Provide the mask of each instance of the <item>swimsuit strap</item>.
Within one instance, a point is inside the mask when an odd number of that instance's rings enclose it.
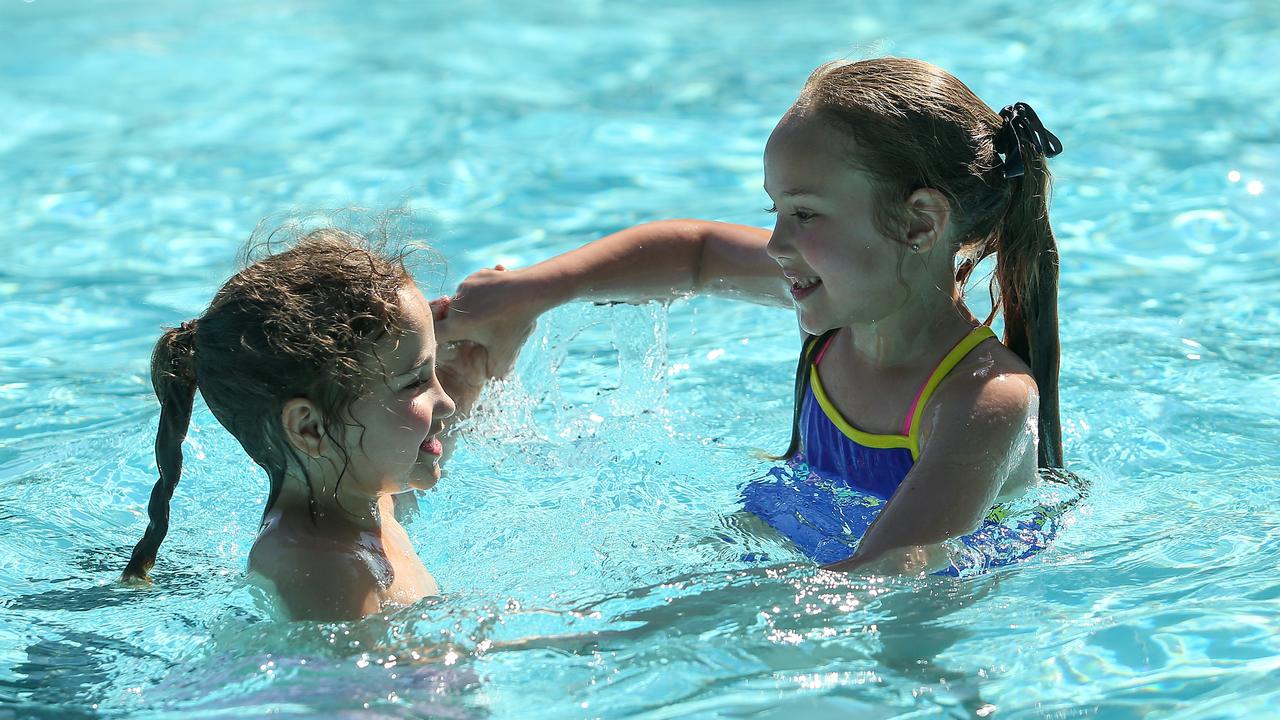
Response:
[[[919,454],[919,411],[926,403],[936,388],[955,366],[974,348],[986,340],[996,338],[994,331],[988,326],[977,326],[945,356],[919,391],[903,426],[903,434],[909,437],[914,457]]]
[[[913,461],[917,453],[909,447],[909,439],[905,434],[899,435],[868,433],[853,426],[838,410],[825,391],[818,372],[818,366],[839,329],[838,328],[814,339],[809,351],[815,357],[808,370],[809,381],[808,385],[815,400],[828,420],[847,438],[864,448],[887,449],[911,449]]]
[[[794,396],[794,406],[792,424],[792,439],[784,456],[789,458],[794,456],[800,447],[800,422],[804,406],[805,391],[809,388],[813,358],[819,345],[825,347],[837,329],[833,329],[821,335],[810,335],[806,333],[797,365]]]
[[[909,450],[913,461],[919,457],[919,411],[927,402],[936,388],[957,364],[974,348],[986,340],[996,338],[995,332],[986,326],[978,326],[962,339],[942,360],[919,390],[904,423],[901,435],[885,435],[869,433],[856,428],[843,417],[827,395],[818,374],[818,366],[834,337],[836,330],[830,331],[823,336],[811,336],[806,346],[803,356],[806,362],[809,356],[814,358],[808,369],[808,385],[828,419],[839,428],[844,435],[864,447],[881,448],[904,448]],[[798,397],[803,391],[805,386],[798,381],[797,386]],[[797,422],[799,417],[799,404],[797,404]]]
[[[827,334],[825,342],[821,343],[821,348],[818,349],[816,357],[813,361],[813,366],[817,366],[820,364],[828,349],[834,339],[836,333],[832,332]],[[821,337],[814,340],[820,341]],[[816,341],[813,345],[816,347],[817,343]]]

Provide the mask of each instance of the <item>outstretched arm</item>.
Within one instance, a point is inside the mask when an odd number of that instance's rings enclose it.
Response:
[[[526,281],[541,285],[543,298],[558,305],[573,300],[638,302],[700,292],[730,295],[760,303],[790,306],[779,267],[766,253],[770,232],[761,228],[697,220],[673,220],[634,226],[518,272],[526,276]]]
[[[446,320],[437,323],[437,334],[442,342],[471,339],[489,350],[491,375],[506,372],[539,315],[562,304],[577,300],[639,302],[701,292],[712,292],[769,305],[790,306],[789,294],[778,266],[766,253],[769,231],[754,227],[696,220],[671,220],[632,227],[522,270],[480,270],[463,281],[451,301]]]

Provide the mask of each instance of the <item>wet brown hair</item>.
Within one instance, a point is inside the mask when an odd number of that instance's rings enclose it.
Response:
[[[903,238],[910,219],[906,199],[917,189],[930,188],[943,193],[950,202],[955,252],[960,259],[955,278],[962,290],[980,261],[994,254],[996,267],[991,284],[993,310],[1004,312],[1004,343],[1029,366],[1040,392],[1038,464],[1042,467],[1061,467],[1062,450],[1058,394],[1059,348],[1057,305],[1059,258],[1047,211],[1051,180],[1044,157],[1023,138],[1018,138],[1026,173],[1009,179],[994,145],[1003,119],[954,76],[926,62],[899,58],[881,58],[861,61],[835,61],[819,67],[810,76],[791,112],[818,116],[853,138],[847,161],[871,176],[876,192],[877,226],[889,237]],[[799,448],[798,413],[808,362],[802,356],[797,375],[797,409],[789,456]]]
[[[267,511],[279,494],[291,462],[301,468],[300,458],[284,434],[280,413],[288,400],[304,396],[317,404],[326,422],[326,435],[334,430],[332,419],[350,423],[349,406],[363,392],[367,351],[385,334],[396,331],[402,312],[398,293],[412,281],[400,254],[388,257],[366,236],[330,228],[309,232],[288,249],[254,262],[225,282],[201,317],[166,331],[156,343],[151,360],[151,382],[162,409],[154,448],[160,476],[149,497],[149,526],[131,554],[122,579],[145,580],[168,529],[169,504],[182,472],[182,450],[197,389],[215,417],[239,442],[251,459],[267,471],[270,483]],[[345,450],[330,434],[329,438],[345,455]]]

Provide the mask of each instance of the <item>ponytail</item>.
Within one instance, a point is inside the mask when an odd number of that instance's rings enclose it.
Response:
[[[194,363],[195,322],[186,322],[179,328],[167,330],[157,342],[152,355],[151,368],[152,386],[161,405],[161,412],[154,450],[160,476],[152,490],[148,506],[149,523],[144,535],[134,548],[122,576],[124,581],[148,581],[148,570],[154,565],[158,550],[168,531],[169,503],[180,478],[183,460],[181,446],[187,434],[197,387]]]
[[[1060,354],[1057,303],[1059,272],[1059,259],[1055,239],[1049,222],[1047,205],[1051,182],[1044,155],[1034,153],[1024,137],[1021,141],[1025,173],[1007,180],[1013,186],[1010,204],[997,235],[996,264],[995,274],[1000,288],[999,303],[1005,318],[1004,343],[1029,366],[1039,389],[1038,462],[1040,467],[1061,467],[1063,455],[1058,390],[1059,358]]]

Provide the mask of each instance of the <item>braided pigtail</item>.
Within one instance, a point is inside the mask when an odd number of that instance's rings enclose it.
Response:
[[[158,550],[168,531],[170,500],[180,478],[183,460],[181,446],[188,431],[197,385],[194,363],[195,322],[187,322],[178,328],[167,330],[155,345],[151,365],[152,385],[162,407],[155,445],[155,452],[159,475],[151,493],[148,505],[149,524],[142,538],[134,548],[122,576],[125,581],[147,581],[149,570],[155,562]]]
[[[1048,203],[1051,185],[1046,159],[1060,152],[1061,146],[1056,137],[1043,128],[1033,110],[1022,102],[1001,111],[1004,124],[995,144],[1004,157],[1004,172],[1012,190],[1009,206],[997,235],[995,275],[1000,287],[1000,305],[1005,317],[1005,342],[1030,368],[1040,392],[1038,464],[1042,467],[1061,467],[1063,454],[1058,391],[1059,360],[1060,354],[1057,303],[1059,279],[1059,258],[1055,238],[1049,222]]]

